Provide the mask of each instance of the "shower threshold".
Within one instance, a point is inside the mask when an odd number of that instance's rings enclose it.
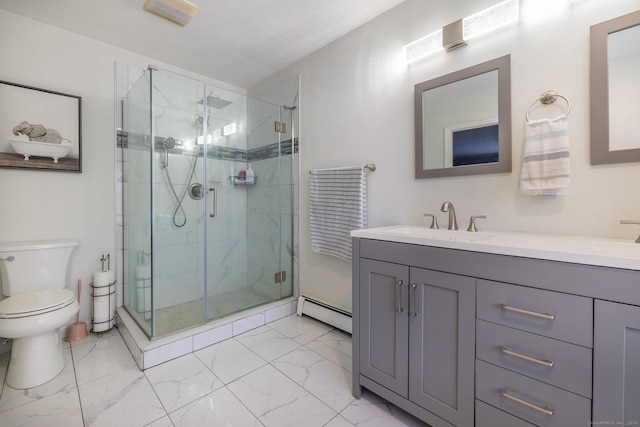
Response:
[[[295,312],[297,299],[293,296],[249,309],[172,334],[151,340],[145,335],[131,316],[124,307],[119,307],[116,311],[116,321],[120,333],[140,369],[144,370],[203,348],[217,343],[272,322]]]

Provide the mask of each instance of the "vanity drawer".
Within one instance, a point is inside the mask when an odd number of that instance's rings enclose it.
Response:
[[[590,298],[502,283],[483,280],[477,280],[477,318],[491,322],[591,348],[593,347],[593,302]]]
[[[479,400],[476,400],[475,411],[476,409],[475,418],[475,427],[535,427],[534,425],[489,405]]]
[[[524,376],[476,359],[476,398],[537,426],[553,427],[582,426],[588,425],[591,418],[591,400],[575,394]]]
[[[480,320],[476,321],[476,358],[508,369],[538,380],[590,398],[592,393],[592,350],[587,348]]]

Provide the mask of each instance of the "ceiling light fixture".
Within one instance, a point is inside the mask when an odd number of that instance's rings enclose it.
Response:
[[[195,14],[199,10],[197,6],[185,0],[146,0],[144,6],[144,10],[153,13],[184,27]]]
[[[406,62],[410,63],[444,49],[447,52],[466,45],[468,40],[518,21],[519,17],[519,0],[507,0],[462,19],[456,21],[429,35],[404,46],[405,58]]]

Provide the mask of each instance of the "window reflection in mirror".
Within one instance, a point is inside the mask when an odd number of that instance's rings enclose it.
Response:
[[[420,83],[415,86],[416,130],[416,178],[424,178],[505,172],[511,172],[510,70],[510,58],[508,55],[431,80]]]
[[[423,140],[424,152],[423,165],[425,169],[434,169],[498,161],[498,136],[497,132],[498,116],[498,71],[494,70],[489,72],[431,89],[423,91]]]

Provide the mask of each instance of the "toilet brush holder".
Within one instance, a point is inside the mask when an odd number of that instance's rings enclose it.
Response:
[[[67,341],[72,342],[81,340],[87,337],[88,335],[86,322],[79,322],[72,324],[68,325],[67,330]]]
[[[68,342],[78,341],[83,339],[87,337],[88,335],[86,322],[79,322],[79,310],[76,316],[76,322],[67,326],[66,337]],[[78,303],[80,306],[80,300],[82,284],[82,280],[78,278]]]

